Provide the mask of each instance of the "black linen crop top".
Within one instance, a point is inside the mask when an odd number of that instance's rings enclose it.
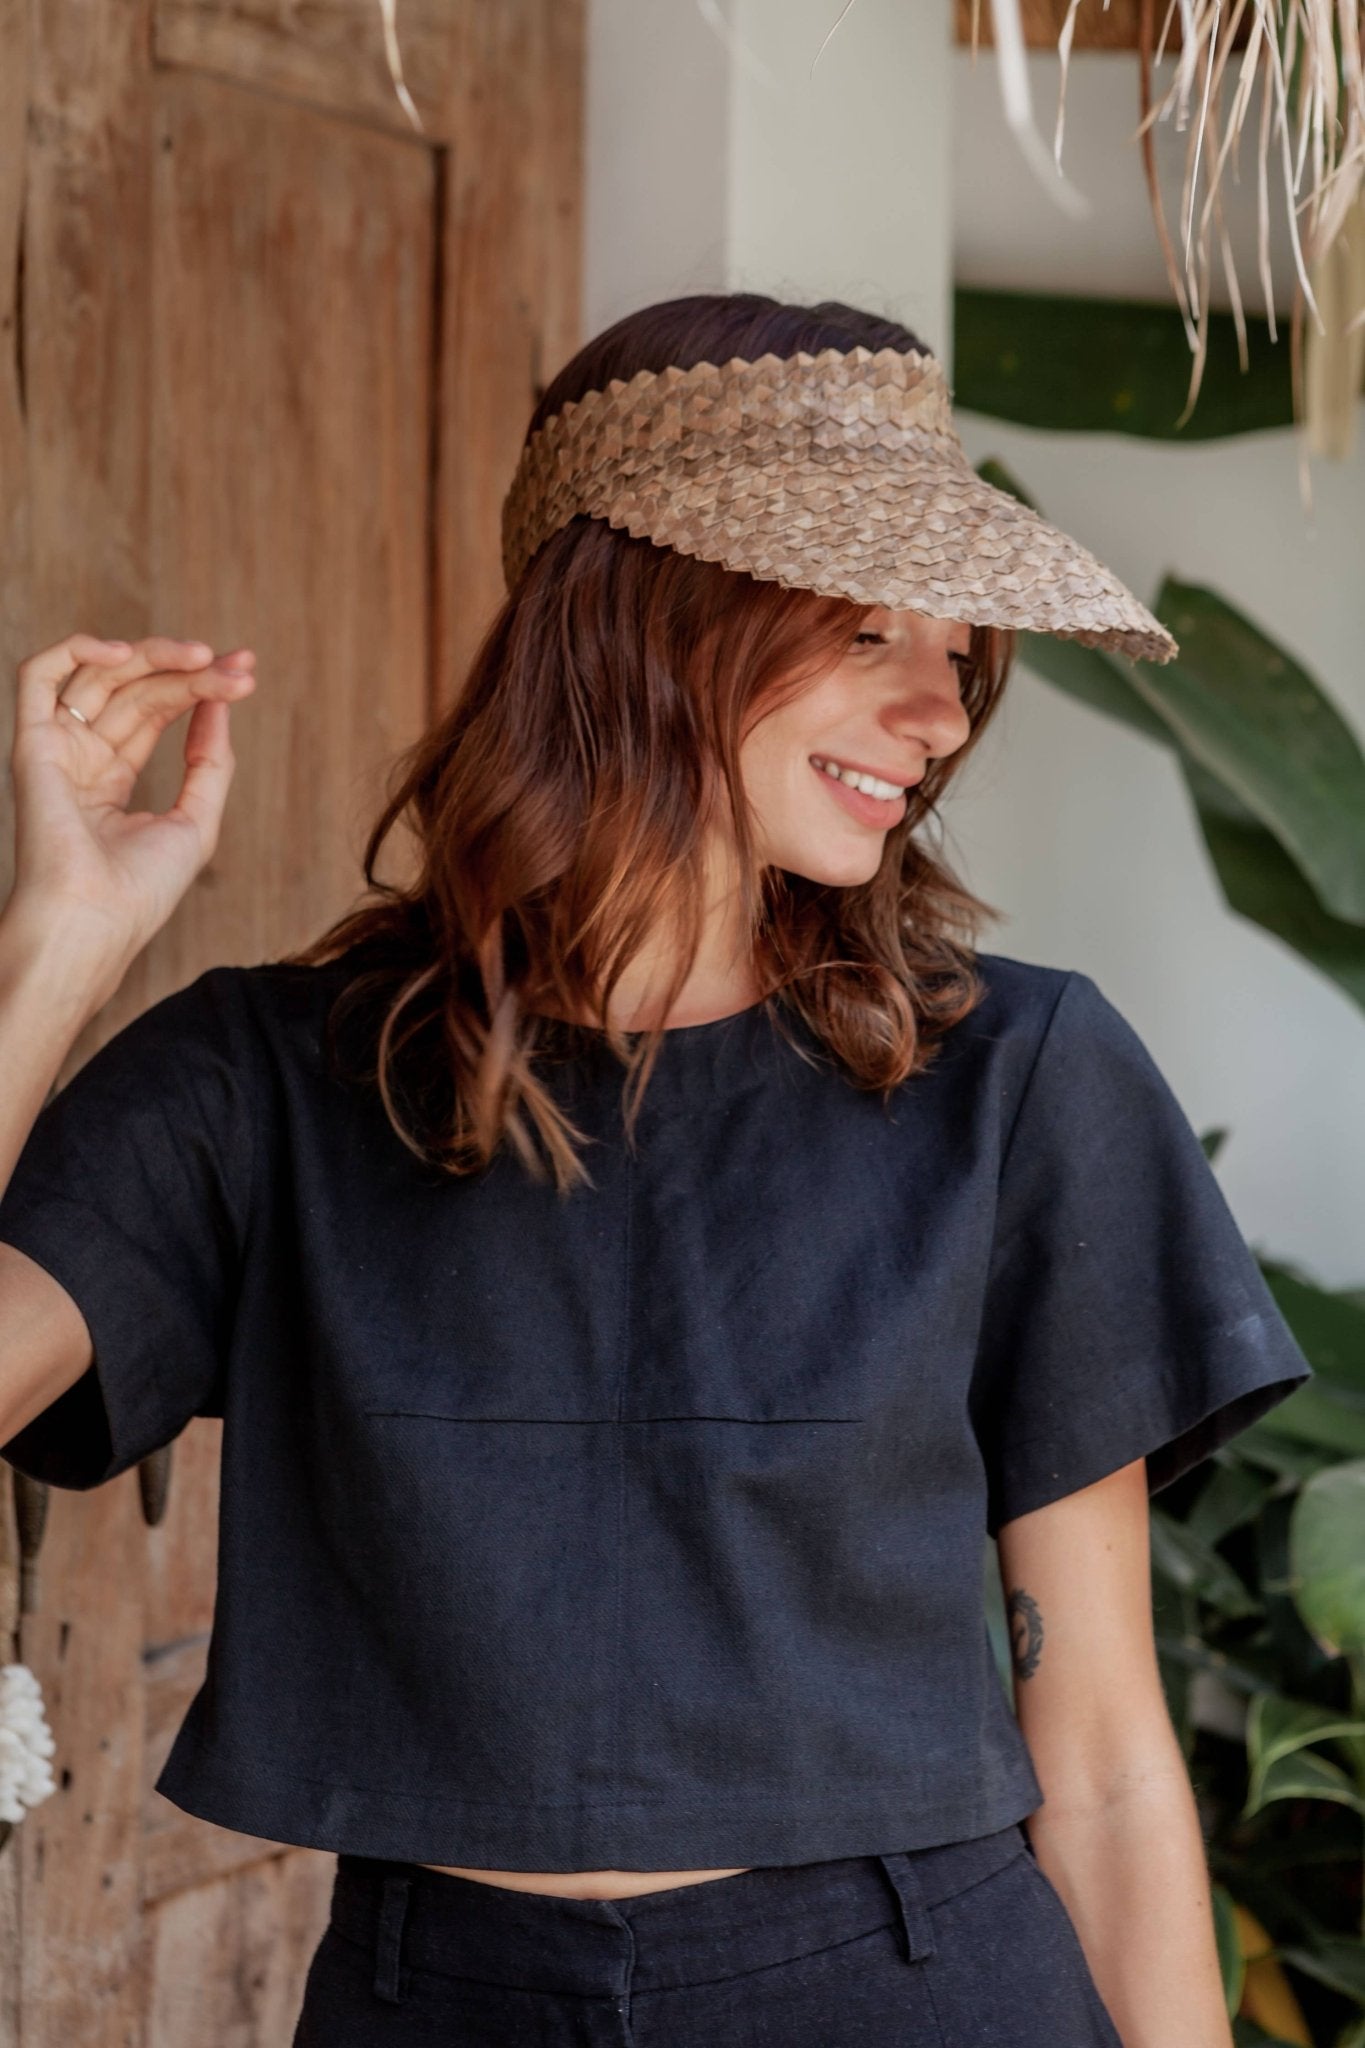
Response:
[[[1133,1030],[1086,975],[978,954],[988,996],[890,1102],[858,1089],[796,1017],[761,1006],[665,1035],[630,1157],[620,1123],[623,1070],[596,1033],[555,1074],[596,1185],[562,1197],[504,1151],[482,1175],[445,1179],[398,1140],[375,1093],[328,1074],[321,1025],[347,965],[216,967],[123,1027],[40,1113],[0,1207],[0,1235],[56,1276],[86,1316],[95,1358],[84,1377],[1,1448],[13,1466],[64,1487],[88,1488],[124,1471],[199,1414],[223,1417],[219,1582],[207,1672],[156,1784],[175,1804],[214,1823],[276,1841],[376,1857],[520,1870],[735,1867],[892,1852],[997,1830],[1036,1810],[1043,1795],[995,1663],[984,1612],[986,1541],[1002,1524],[1143,1457],[1155,1492],[1311,1377],[1178,1102]]]

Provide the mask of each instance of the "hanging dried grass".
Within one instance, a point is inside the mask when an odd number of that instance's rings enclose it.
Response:
[[[413,127],[420,133],[424,132],[422,120],[405,81],[397,33],[396,0],[378,0],[382,25],[386,60],[395,92]]]
[[[1296,276],[1291,322],[1291,371],[1295,421],[1307,427],[1307,448],[1300,443],[1300,485],[1306,509],[1312,506],[1306,452],[1343,456],[1353,447],[1355,404],[1361,377],[1361,331],[1365,326],[1365,9],[1361,0],[1235,0],[1169,0],[1159,35],[1155,35],[1155,0],[1141,0],[1139,39],[1140,144],[1152,212],[1171,285],[1184,322],[1194,362],[1183,422],[1195,405],[1207,356],[1212,244],[1215,237],[1238,334],[1240,365],[1248,364],[1245,317],[1222,205],[1222,181],[1229,161],[1238,180],[1238,154],[1257,82],[1261,88],[1257,150],[1258,268],[1271,340],[1277,336],[1269,254],[1269,165],[1273,155],[1282,177]],[[1188,133],[1180,228],[1184,272],[1177,262],[1159,190],[1153,138],[1155,125],[1174,117],[1176,130]],[[1001,68],[1024,66],[1018,0],[991,0],[995,44]],[[1153,102],[1153,70],[1162,57],[1178,6],[1182,42],[1175,77],[1160,101]],[[1072,25],[1082,0],[1071,0],[1058,45],[1062,75],[1053,155],[1059,171]],[[1253,10],[1224,133],[1221,129],[1221,93],[1235,38],[1248,6]],[[973,0],[972,49],[978,48],[979,0]],[[1313,314],[1305,363],[1304,310]]]

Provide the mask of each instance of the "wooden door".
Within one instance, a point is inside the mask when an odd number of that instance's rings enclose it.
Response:
[[[354,900],[365,826],[381,804],[384,765],[453,691],[500,591],[498,509],[529,413],[546,378],[578,344],[583,0],[401,0],[395,11],[403,79],[421,130],[396,91],[377,0],[0,0],[0,656],[6,705],[17,659],[75,628],[134,639],[154,630],[257,650],[258,690],[231,714],[237,772],[216,857],[72,1055],[67,1074],[130,1016],[216,961],[253,963],[298,946]],[[308,1958],[325,1921],[333,1857],[242,1837],[194,1820],[150,1789],[202,1670],[214,1595],[219,1424],[199,1420],[173,1446],[168,1511],[150,1526],[136,1472],[85,1495],[26,1488],[23,1506],[47,1513],[28,1611],[19,1614],[15,1477],[0,1463],[0,1647],[39,1673],[57,1740],[58,1791],[20,1823],[0,1857],[0,2048],[287,2048]],[[163,808],[177,787],[183,723],[167,735],[133,803]]]

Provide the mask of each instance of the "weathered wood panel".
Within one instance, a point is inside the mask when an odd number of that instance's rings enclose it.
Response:
[[[175,1734],[204,1676],[208,1636],[205,1632],[175,1644],[149,1646],[145,1659],[146,1697],[146,1744],[144,1766],[143,1902],[147,1904],[230,1873],[278,1852],[284,1846],[208,1824],[189,1814],[155,1791],[155,1781],[169,1752]],[[331,1868],[332,1859],[307,1850],[297,1854],[321,1861]]]
[[[30,49],[29,0],[0,0],[0,45],[5,61],[0,67],[0,665],[9,674],[27,650],[30,569],[26,449],[22,383],[22,256]],[[20,1978],[18,1970],[20,1849],[12,1833],[7,1847],[0,1849],[0,2048],[19,2048]],[[18,1557],[11,1473],[0,1466],[0,1661],[10,1661],[18,1652]],[[0,787],[0,901],[7,897],[13,884],[13,835],[8,786]],[[0,692],[0,743],[8,756],[12,735],[13,702],[7,689]]]
[[[460,97],[450,119],[457,143],[444,160],[443,278],[438,395],[439,436],[433,593],[434,688],[437,705],[452,698],[503,591],[498,511],[519,455],[525,425],[545,385],[581,342],[580,282],[584,20],[584,0],[501,0],[494,6],[469,0],[452,10],[459,36],[455,76]]]
[[[273,1856],[238,1874],[234,1881],[176,1894],[148,1911],[149,1977],[154,1989],[148,2016],[146,2048],[287,2048],[296,2022],[307,1965],[327,1918],[333,1868],[332,1861],[295,1851]]]
[[[236,0],[155,0],[154,50],[158,63],[204,70],[407,135],[417,134],[397,92],[385,53],[380,0],[255,0],[248,11]],[[450,113],[455,101],[455,49],[451,19],[461,6],[487,0],[401,0],[396,10],[402,78],[420,118],[422,138],[433,144],[451,140]]]
[[[167,1506],[161,1523],[146,1533],[144,1559],[144,1640],[148,1657],[197,1635],[207,1636],[212,1620],[217,1565],[219,1480],[222,1422],[216,1419],[200,1418],[193,1420],[171,1448],[171,1473]]]
[[[6,60],[0,67],[0,663],[8,674],[27,651],[30,572],[26,446],[23,410],[22,259],[31,19],[28,0],[0,0],[0,47]],[[0,1852],[0,2048],[19,2048],[21,1978],[18,1970],[21,1850],[13,1832]],[[0,1466],[0,1662],[18,1655],[18,1553],[11,1473]],[[7,897],[13,884],[13,836],[8,789],[0,789],[0,901]],[[7,759],[12,737],[13,702],[8,690],[0,694],[0,741]]]
[[[144,0],[46,0],[32,11],[24,265],[23,348],[30,547],[24,653],[74,628],[135,637],[150,631],[147,546],[148,357],[151,321],[148,18]],[[26,1817],[14,1836],[21,1864],[20,2029],[25,2048],[79,2041],[83,2048],[130,2048],[141,2041],[144,1998],[139,1896],[143,1730],[141,1570],[143,1528],[132,1475],[92,1494],[53,1496],[41,1557],[41,1611],[23,1619],[20,1653],[43,1683],[57,1745],[58,1791]],[[131,1012],[134,998],[123,990],[72,1051],[68,1073]]]
[[[256,649],[258,690],[231,713],[237,771],[218,851],[194,888],[206,907],[201,925],[182,915],[164,935],[158,966],[185,980],[210,958],[256,961],[306,940],[359,893],[363,831],[382,802],[382,772],[391,753],[420,730],[425,718],[434,207],[432,154],[422,146],[184,72],[161,77],[156,120],[157,187],[152,540],[157,614],[169,630]],[[171,798],[179,764],[169,757],[151,762],[147,778],[158,806]]]

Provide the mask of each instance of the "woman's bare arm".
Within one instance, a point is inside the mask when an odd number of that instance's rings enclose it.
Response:
[[[12,773],[16,823],[16,885],[0,916],[0,1189],[6,1188],[32,1126],[77,1037],[120,985],[129,964],[167,917],[214,849],[234,762],[228,739],[228,703],[255,688],[249,650],[215,661],[209,647],[159,638],[111,645],[78,633],[25,661],[19,671]],[[49,1274],[16,1248],[0,1242],[0,1444],[81,1377],[92,1357],[91,1335],[75,1302]],[[137,777],[166,727],[192,706],[181,792],[168,812],[129,814],[126,807]]]
[[[1046,1801],[1026,1822],[1040,1867],[1061,1896],[1077,1929],[1097,1986],[1126,2048],[1233,2048],[1217,1956],[1206,1855],[1193,1790],[1162,1688],[1152,1621],[1148,1495],[1144,1460],[1138,1459],[1096,1483],[1005,1524],[997,1531],[998,1556],[1010,1625],[1017,1713]]]
[[[54,945],[52,935],[7,912],[0,916],[0,1070],[6,1077],[0,1096],[0,1188],[6,1187],[27,1135],[77,1036],[104,1000],[88,971],[73,963],[67,950]],[[0,1444],[78,1379],[91,1360],[91,1343],[84,1320],[70,1296],[49,1274],[16,1248],[0,1242]]]

